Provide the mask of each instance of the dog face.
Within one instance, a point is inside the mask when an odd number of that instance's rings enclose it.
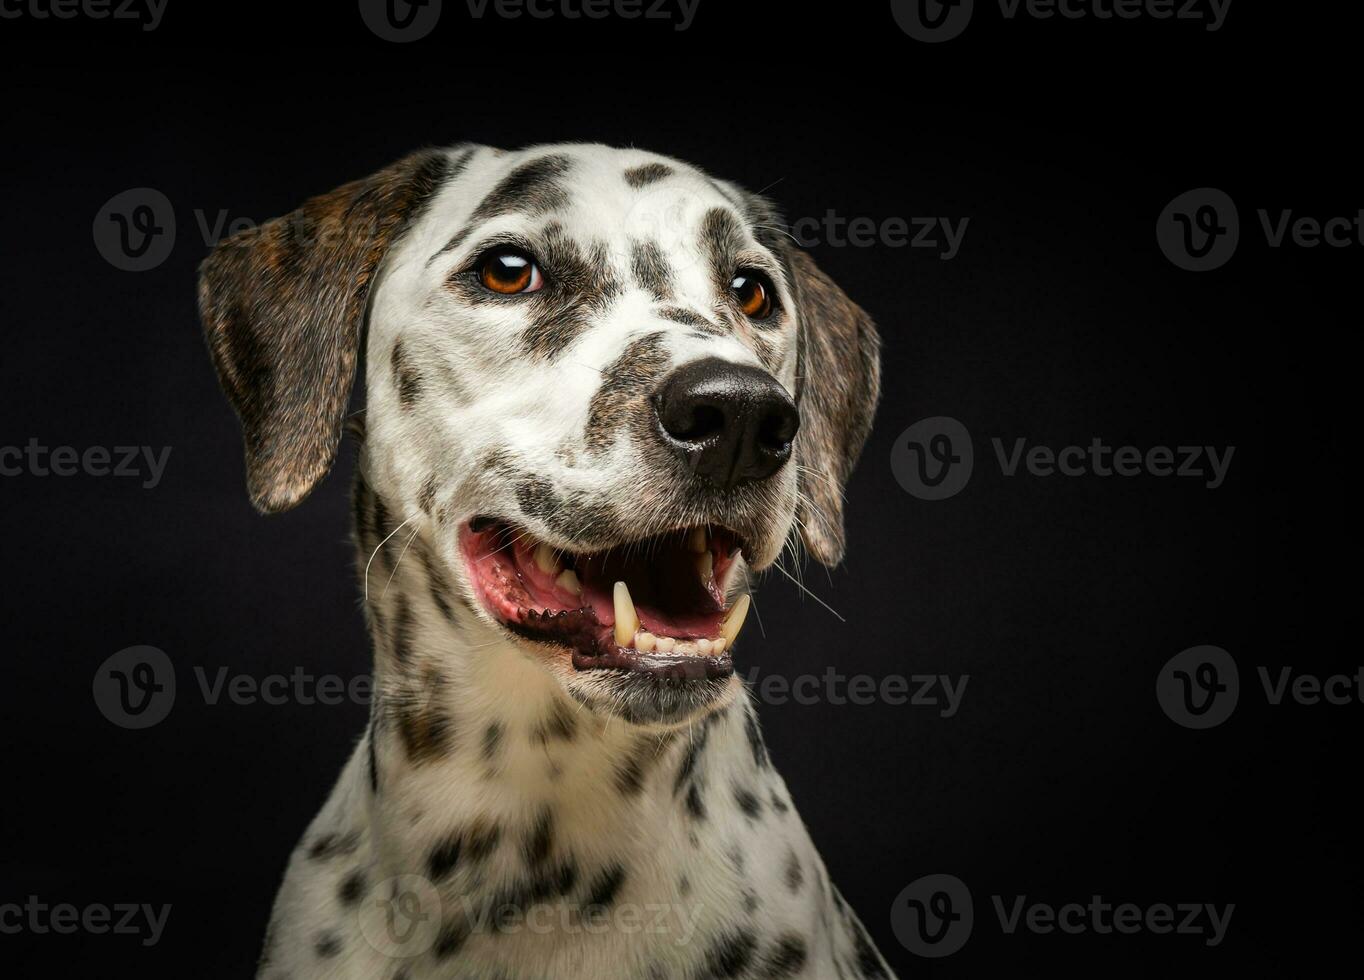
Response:
[[[871,321],[802,254],[788,247],[778,215],[766,201],[678,162],[633,150],[573,145],[505,152],[475,146],[417,154],[363,181],[309,202],[295,214],[220,245],[201,272],[201,312],[224,386],[243,420],[251,495],[264,512],[288,509],[308,494],[333,461],[361,342],[366,348],[365,483],[404,534],[420,535],[473,618],[523,645],[581,701],[645,721],[675,721],[719,700],[731,686],[733,644],[748,608],[747,573],[774,563],[797,525],[810,552],[830,564],[843,549],[841,490],[867,432],[878,389],[878,341]]]

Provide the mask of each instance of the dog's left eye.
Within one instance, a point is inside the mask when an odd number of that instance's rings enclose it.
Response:
[[[774,312],[774,290],[770,281],[761,273],[751,270],[740,270],[732,282],[731,287],[744,313],[752,319],[761,320],[768,319]]]
[[[480,260],[479,267],[480,280],[485,287],[500,294],[517,294],[537,291],[543,287],[543,275],[532,257],[521,251],[512,249],[500,249],[489,253]]]

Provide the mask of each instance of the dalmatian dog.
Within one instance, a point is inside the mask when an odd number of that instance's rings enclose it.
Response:
[[[708,978],[889,978],[890,970],[831,880],[764,745],[752,700],[733,665],[756,631],[746,630],[751,579],[800,547],[830,566],[844,553],[842,490],[868,433],[879,389],[879,339],[872,321],[790,241],[772,204],[691,166],[640,150],[569,144],[508,152],[475,145],[420,152],[217,246],[200,269],[200,313],[221,383],[243,426],[249,497],[262,513],[297,506],[330,469],[348,427],[359,442],[353,502],[360,585],[375,655],[370,721],[327,801],[293,853],[273,910],[258,974],[261,978],[701,980]],[[366,409],[349,413],[353,379],[364,363]]]

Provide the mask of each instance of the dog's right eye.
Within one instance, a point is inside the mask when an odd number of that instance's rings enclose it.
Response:
[[[534,259],[525,253],[515,249],[498,249],[487,254],[479,261],[479,276],[482,283],[488,290],[506,295],[539,291],[544,285],[542,274]]]

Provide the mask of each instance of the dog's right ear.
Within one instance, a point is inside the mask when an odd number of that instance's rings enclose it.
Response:
[[[303,500],[333,465],[354,378],[371,288],[385,254],[458,167],[445,151],[419,151],[369,177],[308,201],[292,214],[238,234],[218,245],[200,267],[199,312],[221,384],[242,422],[249,492],[253,504],[265,514],[288,510]]]

